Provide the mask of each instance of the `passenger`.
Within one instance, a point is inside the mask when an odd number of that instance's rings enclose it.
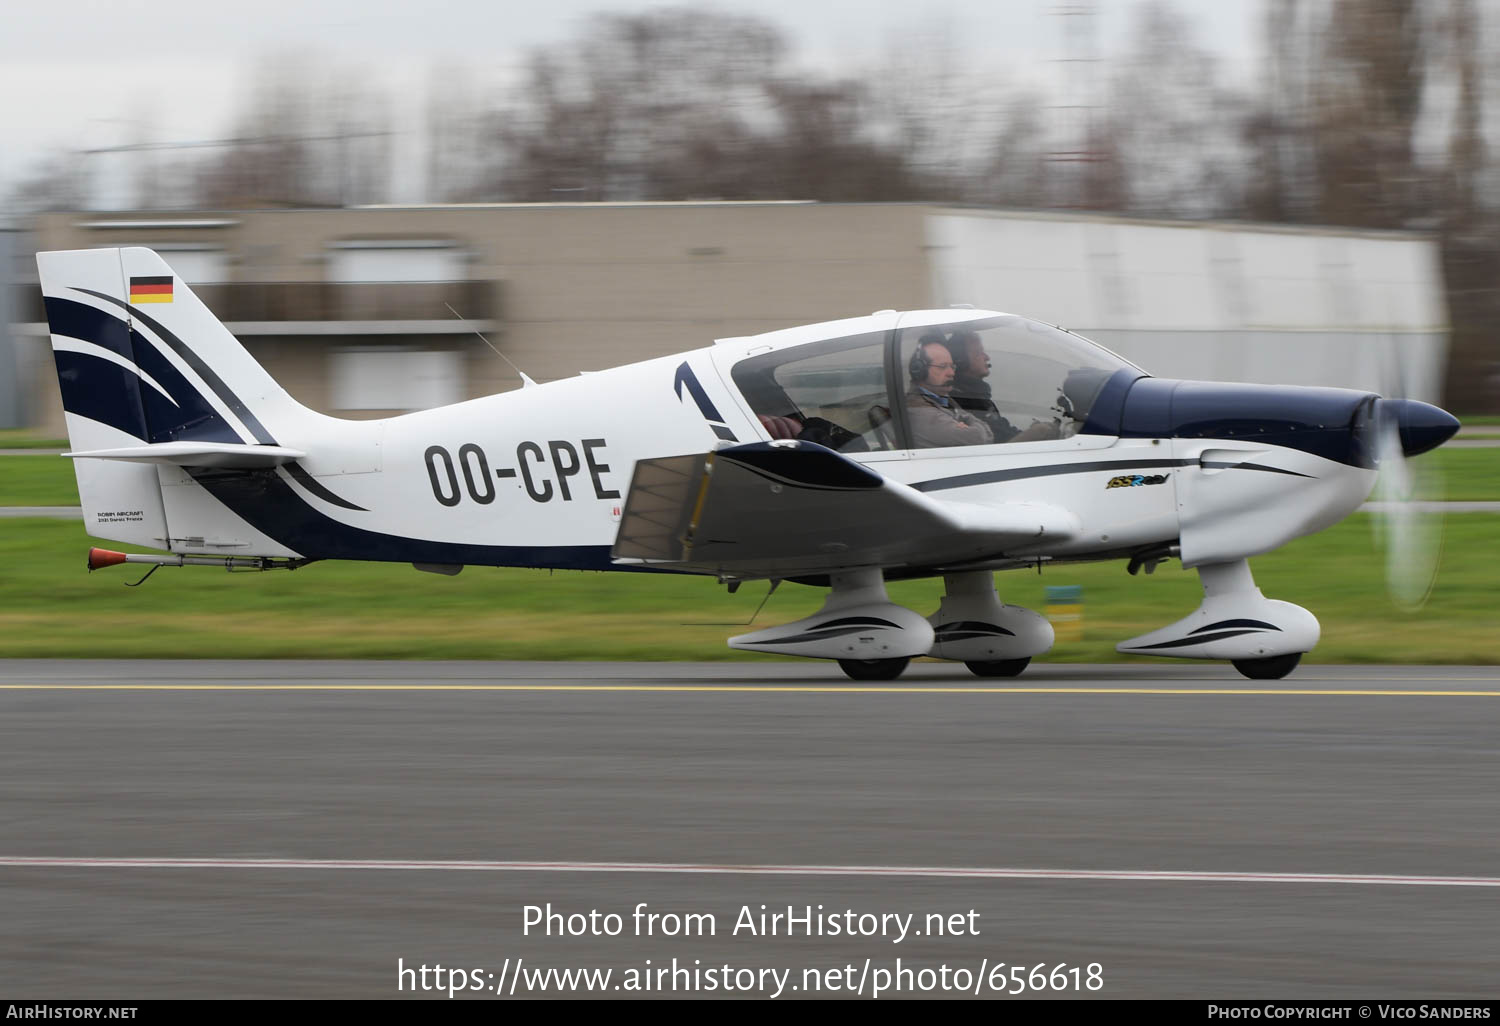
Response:
[[[963,328],[952,332],[947,343],[956,365],[951,398],[964,410],[974,415],[988,427],[996,442],[1021,442],[1058,438],[1061,434],[1056,424],[1035,420],[1024,431],[1014,426],[1000,413],[993,400],[991,386],[985,379],[991,374],[992,362],[978,333]]]
[[[1008,442],[1021,432],[1001,415],[992,398],[992,387],[984,380],[991,373],[992,363],[977,332],[960,329],[953,332],[947,343],[956,365],[951,397],[961,408],[973,414],[990,428],[995,442]]]
[[[905,400],[915,446],[921,448],[987,444],[994,440],[991,429],[981,420],[957,405],[950,396],[955,372],[954,360],[941,334],[932,332],[922,336],[909,364],[911,384]]]

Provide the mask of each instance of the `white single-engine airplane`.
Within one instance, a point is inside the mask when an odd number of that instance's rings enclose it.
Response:
[[[837,660],[853,679],[895,679],[917,655],[964,662],[978,676],[1015,676],[1054,642],[1047,619],[997,598],[993,571],[1067,561],[1128,560],[1132,572],[1173,557],[1201,574],[1203,603],[1182,620],[1119,644],[1120,652],[1230,661],[1249,678],[1282,678],[1319,639],[1319,623],[1307,609],[1260,594],[1246,559],[1336,523],[1367,499],[1380,461],[1425,452],[1451,437],[1459,422],[1435,406],[1351,390],[1160,380],[1083,337],[1013,315],[969,309],[891,312],[719,341],[709,348],[384,420],[344,421],[303,408],[274,381],[154,251],[131,247],[37,255],[86,527],[94,535],[171,552],[171,556],[90,551],[90,569],[121,562],[269,569],[328,559],[410,562],[420,569],[455,574],[465,565],[692,572],[727,582],[787,579],[830,589],[814,616],[729,639],[732,648]],[[947,582],[939,610],[927,617],[889,601],[885,580],[932,576]]]

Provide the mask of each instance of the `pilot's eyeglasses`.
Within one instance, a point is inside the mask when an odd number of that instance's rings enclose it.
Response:
[[[956,365],[951,362],[945,362],[943,363],[931,363],[929,366],[934,369],[953,369]]]

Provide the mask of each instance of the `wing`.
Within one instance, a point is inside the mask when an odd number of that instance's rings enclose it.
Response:
[[[808,575],[858,567],[943,567],[977,562],[1073,535],[1079,528],[1076,516],[1057,507],[1035,503],[971,504],[937,500],[822,446],[798,439],[753,443],[702,454],[646,460],[637,463],[613,552],[616,561],[646,563],[670,568],[748,578]]]

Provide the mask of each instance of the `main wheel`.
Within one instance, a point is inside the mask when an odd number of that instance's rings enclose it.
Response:
[[[1257,680],[1271,680],[1285,678],[1299,663],[1303,653],[1293,653],[1285,655],[1253,659],[1232,659],[1232,665],[1245,677]]]
[[[881,681],[894,680],[902,674],[910,662],[909,657],[868,660],[839,659],[838,664],[849,678],[860,681]]]
[[[1019,659],[984,661],[969,661],[965,664],[971,672],[980,677],[1014,677],[1020,675],[1027,667],[1031,660],[1031,656]]]

